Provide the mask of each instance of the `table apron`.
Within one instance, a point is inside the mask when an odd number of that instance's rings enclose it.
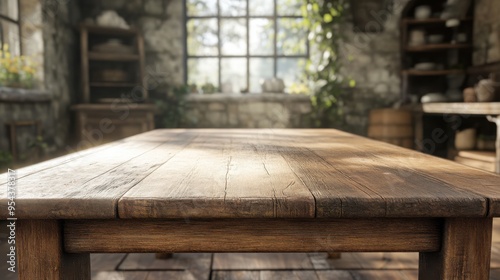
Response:
[[[67,220],[63,222],[64,236],[64,250],[69,253],[116,253],[139,252],[309,252],[320,251],[359,252],[432,252],[440,250],[443,224],[443,219],[419,218],[406,219],[392,218],[369,218],[365,219],[210,219],[140,220],[128,219],[106,220]]]

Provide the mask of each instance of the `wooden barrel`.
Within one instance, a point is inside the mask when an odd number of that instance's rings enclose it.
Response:
[[[370,112],[368,133],[368,137],[385,142],[407,148],[413,148],[414,138],[414,134],[412,122],[412,115],[410,111],[399,109],[389,109],[375,109]]]

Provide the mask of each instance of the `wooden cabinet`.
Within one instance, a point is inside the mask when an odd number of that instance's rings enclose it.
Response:
[[[87,147],[98,145],[127,137],[154,129],[154,105],[148,104],[118,104],[114,105],[102,104],[81,104],[73,106],[73,109],[76,113],[76,133],[81,145]]]
[[[148,103],[148,95],[144,67],[144,45],[142,35],[136,29],[125,29],[105,27],[90,25],[81,25],[81,73],[82,93],[80,97],[81,104],[72,107],[76,114],[76,138],[85,146],[91,146],[115,140],[154,129],[154,105]]]
[[[402,67],[401,71],[402,81],[402,100],[419,103],[423,96],[431,93],[444,95],[450,101],[460,101],[462,86],[465,80],[466,70],[472,63],[473,9],[472,0],[462,0],[469,6],[464,6],[461,13],[449,20],[443,14],[447,13],[445,7],[447,0],[411,0],[402,12],[401,26],[401,57]],[[430,12],[427,18],[418,18],[418,9],[427,8]]]
[[[82,90],[81,103],[102,103],[112,99],[120,98],[129,100],[134,103],[147,101],[148,95],[144,82],[144,45],[142,36],[136,29],[125,29],[104,27],[88,25],[83,25],[80,27],[81,33],[81,66]]]

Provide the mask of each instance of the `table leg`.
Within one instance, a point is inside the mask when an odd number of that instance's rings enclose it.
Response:
[[[491,122],[495,123],[497,126],[497,130],[496,145],[495,143],[496,149],[496,154],[495,169],[496,173],[500,174],[500,115],[497,117],[487,116],[487,119]]]
[[[17,225],[16,240],[18,256],[19,276],[19,280],[47,279],[62,280],[75,280],[80,279],[85,280],[90,280],[90,256],[88,253],[80,254],[70,254],[63,252],[63,239],[62,222],[55,220],[18,220]]]
[[[492,230],[492,218],[449,218],[444,221],[441,250],[438,252],[420,253],[419,275],[419,279],[431,280],[438,279],[455,279],[485,280],[489,279]]]
[[[327,257],[329,259],[341,259],[341,253],[339,252],[328,252]]]

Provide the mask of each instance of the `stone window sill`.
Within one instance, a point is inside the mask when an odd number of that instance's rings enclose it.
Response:
[[[212,94],[191,94],[187,95],[186,100],[190,102],[225,102],[229,101],[234,102],[295,102],[293,101],[300,102],[309,101],[310,97],[306,95],[296,94],[274,93],[252,94],[245,94],[237,93],[233,94],[217,93]]]
[[[46,92],[42,90],[36,89],[23,89],[3,87],[0,86],[0,103],[5,103],[9,102],[18,103],[30,103],[47,102],[51,101],[51,96]]]

